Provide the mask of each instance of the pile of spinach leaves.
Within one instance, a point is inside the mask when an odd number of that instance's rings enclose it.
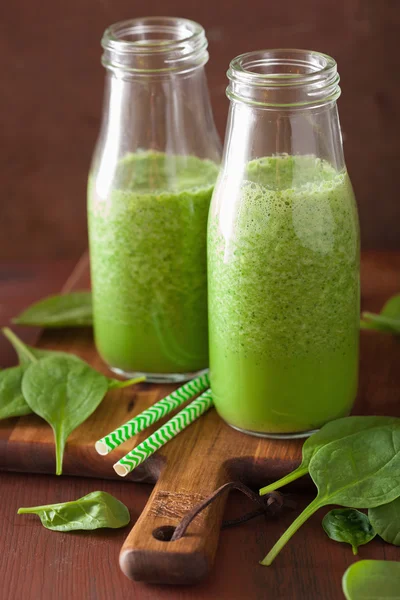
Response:
[[[95,370],[79,357],[69,353],[38,349],[25,345],[10,329],[6,328],[2,331],[16,350],[19,360],[19,366],[0,371],[0,419],[23,416],[33,412],[45,420],[53,429],[56,451],[56,474],[61,475],[64,450],[67,439],[71,432],[84,422],[98,407],[109,390],[121,388],[143,381],[144,377],[123,381],[109,378]]]
[[[310,437],[303,446],[303,458],[301,467],[285,478],[260,490],[264,494],[308,472],[317,488],[317,496],[304,510],[284,533],[265,558],[261,564],[270,565],[280,551],[305,521],[321,507],[334,504],[351,509],[369,509],[368,517],[361,514],[347,513],[347,519],[342,511],[327,515],[325,522],[325,529],[331,538],[349,542],[355,550],[361,543],[366,543],[377,534],[390,543],[400,544],[400,479],[395,474],[400,472],[400,419],[389,417],[346,417],[332,422],[322,427],[320,431]]]

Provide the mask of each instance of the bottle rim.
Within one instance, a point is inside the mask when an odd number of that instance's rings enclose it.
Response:
[[[292,107],[326,103],[337,99],[341,92],[339,85],[340,78],[337,69],[337,62],[328,55],[317,51],[298,49],[268,49],[255,51],[242,54],[231,60],[227,76],[230,82],[227,89],[227,95],[230,99],[268,107]]]
[[[118,22],[111,25],[104,32],[101,42],[104,52],[102,58],[102,64],[107,68],[113,70],[121,69],[125,71],[147,74],[177,71],[182,72],[206,63],[208,59],[207,42],[204,29],[201,25],[189,19],[173,17],[142,17]]]

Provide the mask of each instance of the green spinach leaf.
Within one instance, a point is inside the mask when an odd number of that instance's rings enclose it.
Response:
[[[400,470],[400,419],[392,419],[390,423],[359,431],[345,438],[334,441],[320,448],[310,460],[309,473],[318,490],[317,496],[304,510],[284,533],[265,558],[261,564],[270,565],[280,551],[305,521],[321,507],[333,504],[354,508],[371,508],[390,502],[400,496],[400,479],[392,476]]]
[[[35,348],[24,343],[13,331],[8,328],[3,328],[2,331],[4,335],[12,345],[17,354],[20,365],[24,365],[26,366],[42,358],[45,358],[51,356],[62,356],[71,357],[77,360],[81,360],[74,355],[69,353],[59,351],[47,350]]]
[[[91,326],[93,322],[92,309],[92,296],[90,291],[84,291],[48,297],[32,305],[12,321],[16,324],[45,327],[49,328],[62,327]]]
[[[21,386],[25,368],[21,366],[16,366],[0,371],[0,420],[15,417],[23,416],[33,412],[26,402],[22,393]]]
[[[308,473],[308,468],[311,460],[318,450],[327,444],[340,439],[343,440],[349,436],[359,431],[364,431],[382,424],[388,424],[397,420],[395,418],[385,417],[355,416],[357,417],[346,417],[335,420],[326,424],[318,431],[312,435],[304,442],[302,450],[302,461],[299,467],[281,479],[262,488],[259,493],[262,495],[269,493],[295,480]]]
[[[93,369],[83,361],[70,356],[49,356],[31,364],[27,369],[22,379],[22,392],[28,404],[32,410],[50,424],[54,433],[56,449],[56,475],[62,474],[62,461],[66,441],[71,432],[88,418],[95,410],[103,399],[108,389],[108,382],[107,378]]]
[[[360,325],[362,329],[372,329],[384,332],[391,333],[395,335],[400,335],[400,295],[396,295],[388,300],[384,306],[380,314],[365,312],[363,313]]]
[[[342,582],[343,592],[347,600],[400,600],[400,562],[376,560],[362,560],[351,565],[344,574]]]
[[[100,491],[95,491],[75,501],[19,509],[17,514],[37,514],[40,518],[43,526],[51,530],[65,532],[77,530],[92,530],[100,528],[120,528],[126,526],[130,521],[130,516],[129,511],[126,506],[110,494]]]
[[[396,546],[400,546],[400,497],[388,503],[368,510],[368,515],[372,525],[379,536],[385,541]]]
[[[322,525],[324,530],[330,539],[339,542],[343,542],[351,544],[354,556],[358,553],[358,547],[371,541],[376,535],[367,515],[355,509],[349,508],[343,509],[334,509],[326,514],[322,521]]]

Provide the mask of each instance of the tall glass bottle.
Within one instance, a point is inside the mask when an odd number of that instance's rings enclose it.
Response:
[[[208,229],[208,266],[210,361],[211,384],[215,405],[222,418],[234,427],[248,433],[270,437],[293,437],[306,435],[328,421],[349,414],[356,394],[358,370],[359,294],[359,231],[357,211],[351,184],[345,166],[336,101],[340,94],[339,81],[335,60],[321,53],[299,50],[268,50],[241,55],[232,61],[228,74],[230,81],[227,93],[231,103],[222,167],[211,204]]]
[[[220,143],[214,124],[204,69],[208,59],[207,42],[203,28],[190,20],[171,18],[145,18],[116,23],[106,30],[102,40],[104,51],[102,60],[107,72],[103,119],[89,177],[88,194],[88,214],[95,339],[99,353],[113,370],[124,375],[145,373],[150,381],[179,381],[208,366],[206,263],[206,233],[208,209],[220,158]]]

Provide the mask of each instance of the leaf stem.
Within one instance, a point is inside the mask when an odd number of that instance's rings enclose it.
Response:
[[[36,362],[37,358],[34,355],[29,349],[27,345],[22,342],[11,329],[7,328],[2,328],[2,333],[8,340],[12,345],[15,350],[19,356],[23,355],[27,358],[32,362]]]
[[[65,444],[64,434],[53,427],[54,434],[55,440],[56,465],[56,475],[61,475],[62,473],[63,459]]]
[[[400,318],[390,317],[380,314],[376,314],[368,312],[363,312],[362,316],[366,321],[367,325],[381,325],[390,329],[396,332],[400,332]]]
[[[259,490],[259,494],[262,496],[282,487],[287,484],[300,478],[308,473],[308,468],[300,466],[290,473],[282,478],[264,487]]]
[[[295,520],[278,540],[270,551],[260,563],[261,565],[270,566],[276,557],[286,544],[302,525],[306,522],[308,518],[318,510],[322,505],[318,497],[311,502]]]
[[[49,507],[49,505],[43,505],[45,506],[29,507],[23,507],[18,509],[17,514],[36,514],[38,511],[48,509]]]
[[[57,509],[68,505],[75,504],[76,501],[67,501],[69,502],[64,502],[45,505],[41,505],[32,507],[22,507],[18,509],[17,514],[36,514],[37,512],[52,509]]]
[[[144,381],[147,379],[144,375],[135,378],[124,381],[117,380],[111,379],[109,381],[109,390],[116,389],[120,389],[128,387]]]

